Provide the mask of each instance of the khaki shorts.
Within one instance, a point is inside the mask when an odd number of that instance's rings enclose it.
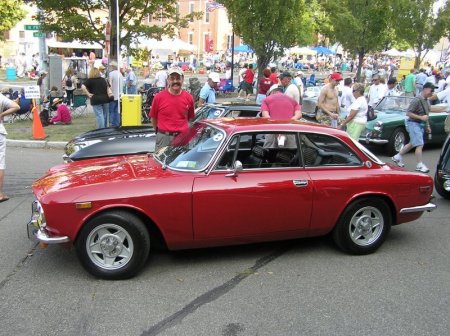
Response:
[[[5,168],[5,161],[6,143],[6,135],[2,134],[0,134],[0,170],[4,170]]]
[[[321,124],[329,126],[331,126],[332,119],[329,114],[328,114],[324,112],[320,109],[318,109],[316,116],[316,120]]]
[[[161,149],[162,148],[170,145],[174,137],[174,135],[167,135],[162,133],[158,133],[156,134],[155,147],[155,153]]]

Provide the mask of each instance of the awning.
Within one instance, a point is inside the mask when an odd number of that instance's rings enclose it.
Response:
[[[48,47],[54,48],[69,49],[103,49],[103,47],[98,43],[90,43],[78,41],[67,42],[51,41],[51,40],[46,42]]]

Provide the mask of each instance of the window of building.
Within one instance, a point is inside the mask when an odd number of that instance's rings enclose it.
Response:
[[[193,32],[189,32],[188,35],[188,42],[189,44],[193,44]]]
[[[229,34],[227,37],[227,49],[230,49],[231,51],[232,47],[232,34]]]
[[[10,38],[10,31],[8,31],[10,30],[6,31],[3,33],[4,37],[5,40],[9,40]]]
[[[189,2],[189,14],[193,13],[194,11],[194,4],[193,2]],[[191,19],[190,22],[193,22],[193,19]]]
[[[148,23],[152,22],[152,20],[153,18],[151,14],[149,14],[147,18],[148,22]]]
[[[210,13],[208,9],[208,4],[206,4],[204,17],[204,21],[205,23],[209,23],[210,21]]]
[[[19,31],[19,37],[20,39],[24,39],[25,37],[25,31]]]

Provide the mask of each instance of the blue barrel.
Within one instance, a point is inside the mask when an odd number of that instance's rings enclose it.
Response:
[[[342,71],[347,71],[347,64],[346,63],[342,63]]]
[[[12,81],[16,80],[16,69],[13,67],[7,67],[6,70],[6,80]]]

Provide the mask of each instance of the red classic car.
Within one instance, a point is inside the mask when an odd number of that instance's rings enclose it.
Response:
[[[67,243],[74,244],[81,263],[93,275],[108,279],[120,279],[132,277],[142,268],[155,242],[162,242],[170,250],[237,244],[325,235],[331,233],[338,247],[351,254],[368,254],[378,249],[385,239],[392,225],[413,221],[425,211],[433,210],[436,206],[430,201],[434,183],[428,175],[406,171],[382,162],[362,145],[352,140],[342,131],[311,123],[273,121],[268,119],[228,118],[202,121],[177,136],[170,145],[153,154],[120,156],[85,160],[61,165],[52,168],[32,185],[36,197],[31,220],[28,224],[29,237],[44,244]]]

